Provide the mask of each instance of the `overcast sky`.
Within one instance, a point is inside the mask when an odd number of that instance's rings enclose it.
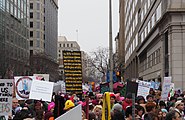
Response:
[[[108,6],[109,4],[109,0],[58,0],[59,2],[58,23],[58,35],[61,36],[66,36],[68,40],[76,40],[79,44],[82,50],[86,52],[90,52],[96,50],[96,48],[100,46],[109,48],[108,47],[109,43],[109,25],[108,27],[109,21],[109,10]],[[119,3],[118,5],[119,0],[112,0],[113,22],[113,41],[118,32],[119,28],[118,26],[119,18],[118,19],[119,11]]]

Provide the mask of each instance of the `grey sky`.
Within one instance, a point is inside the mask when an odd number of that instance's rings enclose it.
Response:
[[[108,27],[109,22],[108,17],[109,19],[108,12],[109,14],[108,4],[109,0],[58,0],[59,2],[58,27],[58,35],[61,36],[66,36],[68,40],[77,40],[77,38],[82,51],[89,52],[96,50],[96,48],[100,46],[104,47],[108,47],[109,43],[109,25]],[[119,11],[118,4],[119,0],[112,0],[113,22],[113,41],[118,31],[118,19]]]

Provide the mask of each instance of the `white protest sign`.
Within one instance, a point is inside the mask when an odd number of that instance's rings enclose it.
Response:
[[[16,76],[18,77],[14,77],[15,81],[15,85],[16,97],[18,100],[25,100],[29,98],[30,91],[31,87],[32,81],[36,79],[36,77],[34,76]]]
[[[164,79],[162,87],[161,100],[167,100],[169,92],[170,92],[171,80],[173,78],[169,77],[164,77]]]
[[[52,95],[53,91],[53,87],[54,83],[53,82],[41,81],[37,80],[33,80],[32,83],[30,93],[29,99],[41,100],[42,98],[42,101],[46,101],[51,102]]]
[[[79,105],[74,108],[70,110],[64,114],[55,119],[56,120],[82,120],[82,107],[83,106]]]
[[[3,115],[7,115],[11,114],[12,110],[12,93],[13,83],[13,79],[0,79],[0,116]]]
[[[146,97],[149,93],[151,87],[151,83],[149,82],[142,81],[138,80],[137,83],[138,81],[138,87],[137,96],[143,96],[145,99]]]

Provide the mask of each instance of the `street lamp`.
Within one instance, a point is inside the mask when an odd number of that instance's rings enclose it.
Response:
[[[110,80],[109,86],[110,88],[110,92],[113,92],[113,59],[112,44],[112,9],[111,0],[109,0],[109,66]]]

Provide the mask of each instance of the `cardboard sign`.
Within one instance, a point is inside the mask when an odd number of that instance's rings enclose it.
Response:
[[[16,98],[19,100],[25,100],[29,98],[30,91],[32,82],[32,80],[34,80],[37,78],[34,76],[20,76],[18,77],[14,77],[15,81],[15,86]]]
[[[171,79],[173,78],[169,77],[164,77],[164,81],[162,87],[161,99],[163,100],[167,100],[168,96],[169,91],[170,93]]]
[[[33,80],[32,83],[30,93],[29,99],[32,99],[46,101],[51,102],[53,90],[53,86],[55,84],[52,82],[43,81]]]
[[[82,107],[83,106],[79,105],[74,108],[70,110],[64,114],[54,120],[82,120]]]
[[[150,89],[152,85],[151,86],[151,82],[147,82],[138,80],[137,83],[138,81],[138,87],[137,96],[143,96],[146,100],[146,97],[149,93]]]
[[[12,110],[12,93],[13,83],[13,79],[0,79],[0,116],[4,115],[8,115],[11,114]]]

